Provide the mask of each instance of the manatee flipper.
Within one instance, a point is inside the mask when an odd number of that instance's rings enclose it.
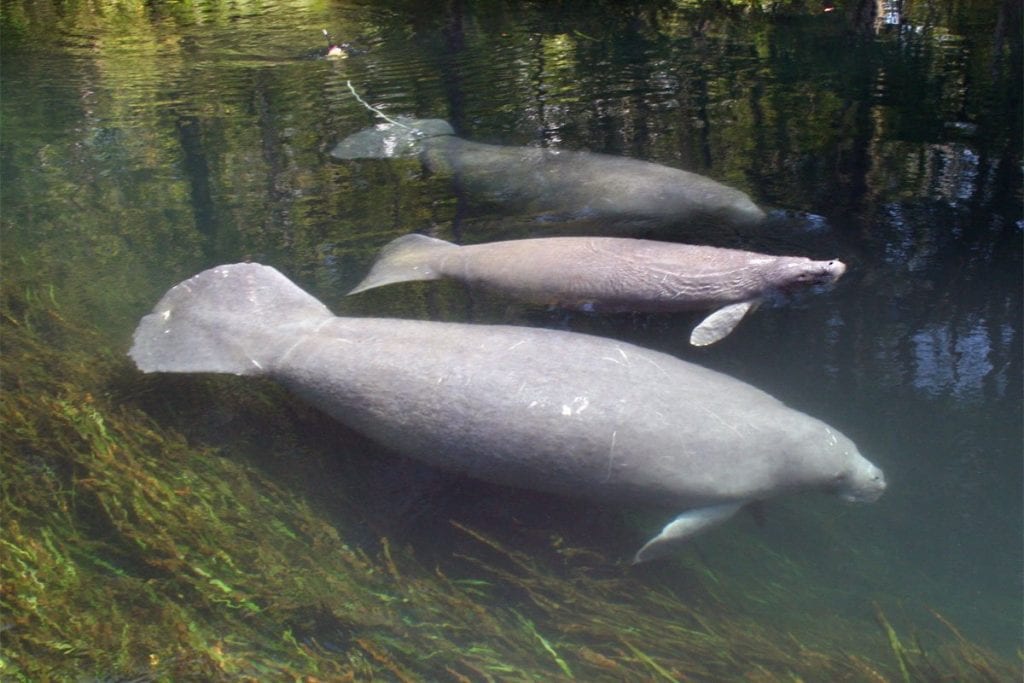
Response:
[[[634,565],[674,552],[678,546],[692,537],[728,520],[740,510],[745,503],[739,502],[692,509],[681,514],[664,527],[660,533],[645,544],[636,554],[633,561]]]
[[[455,134],[449,123],[439,119],[412,119],[400,117],[350,135],[335,145],[329,154],[332,158],[340,160],[363,159],[385,159],[415,157],[422,151],[422,141],[427,138]]]
[[[325,306],[273,268],[256,264],[241,263],[209,269],[177,285],[167,292],[150,314],[144,317],[137,328],[129,355],[143,372],[212,372],[251,375],[264,374],[272,362],[289,349],[281,344],[311,332],[334,316]]]
[[[443,275],[435,268],[436,258],[442,253],[457,250],[459,246],[449,242],[419,234],[410,234],[398,238],[384,246],[368,274],[348,295],[355,294],[372,288],[400,282],[413,281],[423,281],[440,279]]]
[[[690,344],[696,346],[704,346],[712,344],[722,339],[732,332],[745,315],[756,310],[761,302],[760,298],[728,305],[716,310],[704,319],[691,333]]]

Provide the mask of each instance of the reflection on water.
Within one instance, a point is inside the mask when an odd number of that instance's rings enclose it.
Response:
[[[984,322],[974,324],[962,334],[956,334],[947,327],[931,326],[915,334],[912,339],[915,349],[915,368],[913,386],[934,396],[951,394],[960,400],[977,399],[982,396],[983,383],[994,368],[989,359],[991,344]]]
[[[126,347],[135,322],[170,285],[212,264],[250,259],[273,264],[341,313],[550,325],[621,338],[734,374],[843,429],[891,477],[889,492],[870,511],[804,513],[816,504],[796,502],[769,515],[764,529],[738,521],[695,550],[729,586],[758,585],[769,565],[780,582],[789,563],[821,572],[823,587],[842,576],[854,597],[820,593],[798,578],[786,584],[789,610],[770,610],[794,628],[822,606],[897,596],[948,615],[970,636],[1007,654],[1018,645],[1021,551],[1021,143],[1019,2],[846,3],[835,11],[775,18],[704,3],[590,3],[507,7],[499,3],[311,3],[297,1],[265,3],[5,3],[3,18],[0,163],[5,258],[50,290],[65,319],[98,328],[97,346]],[[571,315],[517,307],[448,286],[411,286],[342,300],[388,240],[414,230],[466,243],[545,233],[568,227],[503,215],[473,203],[451,179],[412,159],[330,162],[328,152],[338,141],[377,122],[351,95],[347,82],[388,115],[445,119],[465,139],[493,145],[599,152],[685,169],[744,191],[771,215],[757,231],[700,233],[700,241],[769,252],[842,259],[850,269],[834,291],[754,316],[717,347],[697,352],[685,344],[692,317]],[[606,534],[559,502],[488,490],[484,502],[463,482],[441,496],[440,527],[449,512],[470,523],[475,508],[498,529],[506,511],[558,520],[564,537],[620,555],[650,529]],[[173,417],[193,410],[189,383],[176,383],[167,405],[150,407],[155,420],[208,437],[230,418],[197,415],[192,426]],[[319,59],[325,30],[366,50],[343,60]],[[855,32],[854,6],[871,7],[878,31]],[[380,485],[380,500],[408,500],[407,492]],[[132,407],[139,388],[111,392]],[[432,527],[441,548],[451,530]],[[411,533],[401,541],[429,554]],[[694,238],[671,230],[660,239]]]

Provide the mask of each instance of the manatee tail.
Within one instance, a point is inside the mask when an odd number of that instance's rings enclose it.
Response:
[[[437,256],[460,248],[456,244],[418,234],[409,234],[394,240],[385,246],[368,274],[348,295],[354,294],[377,287],[400,282],[434,280],[439,279],[443,276],[435,267]]]
[[[143,372],[211,372],[250,375],[262,374],[297,336],[334,316],[326,307],[273,268],[257,264],[242,263],[220,266],[204,271],[170,289],[150,313],[141,320],[134,334],[134,342],[128,354]]]
[[[336,144],[329,154],[332,158],[340,160],[363,159],[382,159],[413,157],[421,153],[423,140],[433,137],[454,135],[454,131],[447,122],[437,119],[412,119],[400,117],[348,136]]]

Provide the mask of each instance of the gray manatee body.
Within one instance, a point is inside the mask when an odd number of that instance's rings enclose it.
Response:
[[[755,309],[766,296],[835,282],[845,271],[845,265],[839,260],[815,261],[804,257],[776,256],[738,250],[646,240],[600,237],[560,237],[517,240],[462,246],[414,233],[399,238],[386,245],[368,275],[350,294],[397,282],[449,278],[525,301],[587,310],[657,312],[715,309],[692,333],[690,343],[703,347],[727,336],[747,313]]]
[[[665,505],[683,512],[637,554],[638,562],[662,554],[690,535],[726,519],[747,502],[805,490],[824,490],[856,501],[873,501],[885,488],[882,472],[864,458],[847,437],[820,421],[789,408],[766,393],[725,375],[629,344],[568,332],[518,327],[338,317],[274,269],[256,264],[235,264],[210,269],[172,288],[138,325],[130,355],[144,372],[214,372],[268,376],[341,422],[400,453],[444,469],[496,483],[600,500]]]
[[[546,220],[623,222],[648,225],[683,224],[721,226],[745,226],[760,222],[766,215],[746,194],[701,175],[637,159],[594,153],[543,148],[490,145],[460,139],[446,122],[434,119],[399,119],[349,136],[332,148],[331,157],[341,160],[368,158],[398,158],[418,155],[432,172],[452,175],[467,193],[480,200],[498,204],[515,213],[539,217]]]

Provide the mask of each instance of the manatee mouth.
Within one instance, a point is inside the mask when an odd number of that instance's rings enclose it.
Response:
[[[846,502],[853,503],[873,503],[881,496],[884,491],[884,488],[878,490],[865,493],[860,491],[854,492],[848,492],[840,494],[840,498]]]
[[[846,271],[846,265],[840,260],[834,259],[827,262],[816,275],[814,282],[817,285],[827,285],[836,282]]]

